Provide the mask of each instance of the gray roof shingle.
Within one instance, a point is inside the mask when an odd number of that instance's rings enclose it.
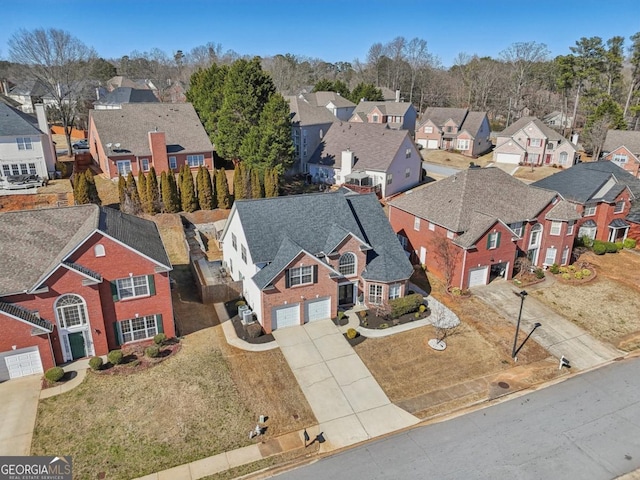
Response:
[[[462,235],[455,241],[462,246],[470,246],[498,219],[507,224],[534,219],[551,201],[556,194],[540,188],[533,188],[497,168],[474,168],[461,171],[447,178],[401,195],[389,203],[393,206],[452,231]]]
[[[159,101],[150,89],[136,89],[129,87],[118,87],[93,103],[96,105],[119,105],[127,103],[158,103]]]
[[[468,109],[462,108],[434,107],[428,107],[423,116],[423,123],[430,119],[436,126],[441,127],[450,119],[454,121],[456,125],[460,126],[463,122],[468,113]]]
[[[330,124],[336,121],[337,119],[324,105],[318,106],[317,104],[311,103],[302,95],[298,96],[288,96],[284,98],[289,102],[292,122],[302,126],[307,125],[315,125]]]
[[[603,146],[603,151],[610,152],[619,147],[624,146],[632,153],[638,157],[640,157],[640,131],[608,130]]]
[[[384,101],[385,102],[373,101],[361,101],[356,106],[354,113],[364,115],[365,119],[367,114],[369,114],[376,106],[384,115],[404,116],[410,108],[413,108],[412,103],[406,102]]]
[[[52,332],[53,330],[53,325],[48,321],[43,319],[19,305],[4,302],[0,302],[0,312],[19,318],[44,331],[41,333]]]
[[[137,156],[151,155],[148,137],[148,133],[156,129],[165,133],[168,153],[194,153],[209,152],[213,150],[213,146],[193,107],[190,103],[177,104],[159,103],[127,103],[122,105],[122,109],[96,110],[91,110],[90,115],[96,126],[102,145],[119,143],[121,150],[130,152]]]
[[[567,141],[563,136],[545,124],[539,119],[535,117],[522,117],[502,131],[497,133],[497,137],[511,137],[520,130],[526,127],[530,123],[534,123],[549,140],[560,141]]]
[[[165,266],[172,268],[154,222],[125,214],[110,208],[91,205],[7,212],[0,214],[0,256],[3,260],[0,264],[0,296],[25,292],[35,287],[52,271],[86,238],[94,231],[98,229]]]
[[[0,102],[0,136],[18,136],[22,135],[26,136],[35,135],[41,135],[42,133],[38,128],[36,119],[11,106],[4,102]]]
[[[242,200],[235,203],[234,207],[242,223],[251,257],[255,263],[272,262],[272,266],[267,266],[254,277],[258,285],[264,285],[303,249],[313,255],[326,253],[327,246],[333,244],[343,231],[351,233],[372,247],[367,251],[368,263],[363,278],[385,282],[410,278],[412,268],[377,199],[374,194],[360,195],[348,193],[344,188],[334,192],[280,197],[256,200]]]
[[[408,131],[388,129],[385,125],[335,122],[328,130],[308,163],[332,166],[340,166],[342,151],[351,150],[355,155],[353,170],[365,170],[386,171],[408,135]]]

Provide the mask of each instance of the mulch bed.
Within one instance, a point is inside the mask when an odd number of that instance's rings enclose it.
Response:
[[[408,323],[426,318],[432,313],[428,308],[423,312],[415,312],[406,314],[396,319],[391,319],[380,316],[377,316],[373,310],[367,310],[367,315],[365,319],[360,315],[358,315],[360,319],[360,325],[366,328],[373,329],[382,329]],[[416,317],[416,313],[418,313],[418,317]]]
[[[595,269],[596,268],[592,268],[584,267],[592,272],[589,276],[579,279],[575,278],[574,273],[576,272],[568,272],[572,277],[568,279],[563,278],[562,273],[555,274],[554,278],[562,283],[572,285],[577,285],[584,284],[588,283],[592,281],[597,277],[597,273]]]
[[[520,273],[512,278],[512,282],[519,287],[525,287],[534,285],[545,281],[545,277],[539,278],[533,273]],[[517,283],[517,281],[521,283]]]
[[[237,336],[248,343],[253,344],[263,344],[271,342],[276,340],[272,334],[264,334],[264,331],[259,337],[251,337],[248,333],[246,327],[242,323],[240,318],[236,315],[230,318],[230,322],[231,321],[234,327]]]
[[[144,355],[144,349],[150,345],[146,343],[124,348],[122,350],[124,356],[122,363],[118,365],[114,365],[108,362],[103,365],[102,369],[96,371],[89,369],[94,373],[102,375],[127,375],[143,371],[153,367],[181,351],[181,345],[177,339],[170,339],[161,347],[159,356],[155,358],[151,358]]]

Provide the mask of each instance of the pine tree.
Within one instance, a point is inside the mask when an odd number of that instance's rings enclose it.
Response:
[[[182,211],[191,212],[198,210],[198,204],[192,175],[188,165],[183,165],[183,177],[180,191],[181,197],[181,203]]]
[[[273,190],[273,178],[271,174],[271,170],[265,170],[264,173],[264,178],[263,182],[264,190],[264,196],[266,197],[270,197]]]
[[[118,187],[119,199],[120,207],[122,208],[124,201],[126,193],[125,194],[126,188],[126,179],[120,174],[119,173],[118,180]]]
[[[233,192],[234,200],[238,200],[245,199],[246,197],[245,181],[244,174],[244,170],[242,162],[236,164],[234,171],[233,184]]]
[[[264,193],[260,178],[260,175],[257,169],[250,170],[251,186],[251,197],[255,199],[260,198],[264,198]]]
[[[211,177],[206,167],[202,166],[199,169],[197,178],[198,194],[198,199],[201,209],[211,210],[211,209],[215,208],[213,198],[213,191]]]
[[[89,192],[89,188],[85,174],[79,174],[76,178],[76,182],[74,186],[74,197],[76,205],[82,205],[90,203]]]
[[[90,204],[91,202],[97,205],[101,205],[101,200],[98,193],[93,174],[90,170],[86,170],[84,174],[86,178],[87,184],[87,190]]]
[[[180,203],[178,199],[177,188],[174,174],[170,172],[168,173],[163,171],[161,175],[161,186],[163,210],[167,213],[176,213],[180,211]]]
[[[231,208],[231,197],[229,191],[227,179],[225,169],[223,168],[217,172],[216,177],[216,189],[218,208],[227,209]]]
[[[159,192],[157,178],[154,167],[151,167],[146,181],[146,194],[144,204],[144,208],[145,212],[149,214],[154,215],[159,212]]]
[[[146,203],[147,184],[147,180],[146,176],[144,172],[140,171],[138,178],[138,182],[137,184],[138,188],[138,192],[140,203],[143,208]]]

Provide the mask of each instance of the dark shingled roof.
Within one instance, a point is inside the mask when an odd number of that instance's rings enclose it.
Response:
[[[0,311],[6,314],[23,320],[47,332],[53,332],[53,325],[49,322],[43,319],[21,306],[4,302],[0,302]]]
[[[462,234],[455,241],[462,246],[470,247],[498,219],[507,224],[533,219],[549,204],[556,195],[552,192],[529,186],[499,169],[492,168],[477,168],[464,170],[444,179],[395,198],[390,204],[407,212],[457,233]]]
[[[42,133],[38,128],[36,119],[11,106],[4,102],[0,102],[0,136],[22,136],[41,135]]]
[[[172,268],[154,222],[122,213],[111,208],[92,205],[82,205],[72,207],[41,209],[0,213],[0,259],[0,296],[25,292],[37,286],[49,274],[84,240],[93,232],[98,229],[136,250],[162,265]]]
[[[612,151],[619,147],[624,146],[632,153],[638,157],[640,154],[640,131],[608,130],[603,146],[602,150],[608,152]]]
[[[119,87],[114,90],[95,102],[94,105],[119,105],[129,103],[158,103],[159,101],[152,91],[148,89],[137,89],[129,87]]]
[[[366,279],[385,282],[410,278],[412,268],[377,199],[374,194],[362,195],[347,193],[344,188],[334,192],[280,197],[255,200],[239,200],[233,206],[241,220],[251,257],[255,263],[273,262],[253,277],[257,284],[262,288],[303,249],[313,255],[328,253],[325,249],[336,242],[343,232],[348,232],[372,247],[367,252],[367,267],[362,276]]]

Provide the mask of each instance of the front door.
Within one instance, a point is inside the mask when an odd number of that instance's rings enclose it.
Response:
[[[86,357],[85,344],[84,337],[82,332],[77,332],[68,334],[68,337],[71,351],[73,360],[80,358]]]
[[[354,294],[353,296],[354,288],[354,283],[348,283],[350,284],[339,285],[339,305],[350,305],[354,303]]]

